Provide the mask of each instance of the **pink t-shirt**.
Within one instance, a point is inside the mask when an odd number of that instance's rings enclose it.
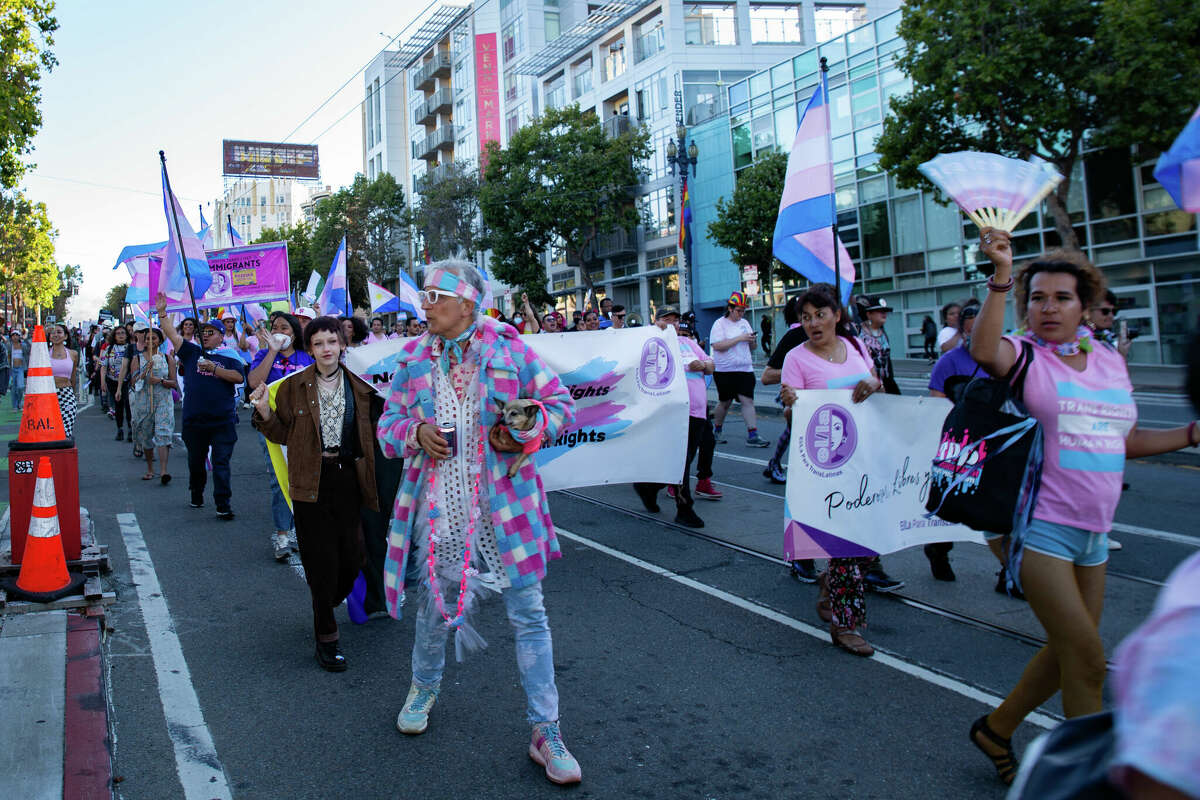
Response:
[[[689,416],[702,419],[706,417],[707,407],[707,389],[704,372],[687,370],[687,365],[696,360],[705,361],[710,359],[693,339],[683,336],[677,337],[681,354],[681,367],[684,371],[689,398]]]
[[[1033,517],[1098,533],[1109,532],[1121,492],[1125,459],[1125,441],[1137,421],[1137,409],[1132,397],[1132,388],[1123,356],[1099,342],[1087,356],[1086,368],[1079,373],[1047,348],[1034,345],[1034,358],[1026,377],[1024,393],[1026,407],[1044,428],[1044,459],[1041,483]],[[1006,337],[1020,353],[1020,338]]]
[[[387,341],[389,337],[385,334],[375,334],[374,332],[370,332],[366,338],[364,344],[371,344]]]
[[[847,338],[839,336],[839,340],[845,345],[846,359],[843,363],[831,362],[812,353],[805,342],[789,351],[785,357],[781,373],[781,383],[794,389],[853,389],[860,381],[870,377],[871,366],[857,345]]]

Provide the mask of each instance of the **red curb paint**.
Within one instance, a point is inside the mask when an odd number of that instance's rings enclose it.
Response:
[[[64,776],[63,797],[81,800],[111,800],[112,771],[107,719],[107,708],[102,677],[99,621],[70,613],[68,617],[64,739]]]

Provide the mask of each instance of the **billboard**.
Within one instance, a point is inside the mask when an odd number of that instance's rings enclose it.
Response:
[[[319,180],[319,166],[317,145],[308,145],[232,140],[223,140],[223,176],[273,177]]]

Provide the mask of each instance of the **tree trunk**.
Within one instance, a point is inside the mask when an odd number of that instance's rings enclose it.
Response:
[[[1067,203],[1072,182],[1069,176],[1073,170],[1074,158],[1065,163],[1056,163],[1064,175],[1068,176],[1046,197],[1046,204],[1054,220],[1056,230],[1059,235],[1063,248],[1070,250],[1080,250],[1078,238],[1074,230],[1067,208]]]

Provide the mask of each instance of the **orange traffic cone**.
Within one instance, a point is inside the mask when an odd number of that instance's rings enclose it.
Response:
[[[50,459],[43,457],[39,461],[31,519],[21,569],[15,584],[8,584],[8,588],[15,595],[42,602],[59,598],[74,591],[85,580],[81,574],[73,576],[68,572],[60,533],[51,463]]]
[[[57,393],[52,374],[49,351],[42,326],[38,325],[35,329],[31,344],[22,417],[15,449],[35,449],[51,447],[71,446],[72,442],[66,434],[58,402]]]

